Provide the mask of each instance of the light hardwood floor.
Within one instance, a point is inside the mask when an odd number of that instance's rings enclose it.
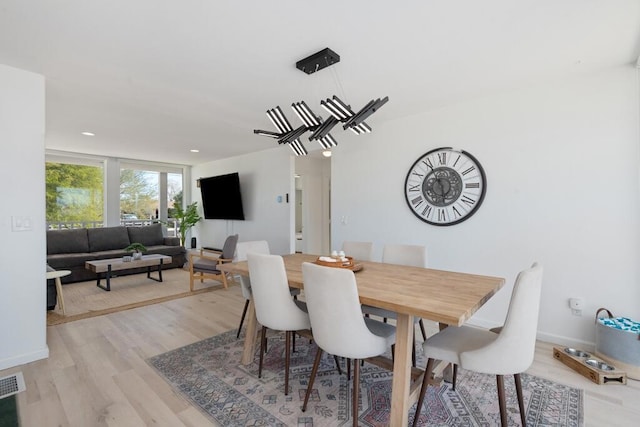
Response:
[[[24,374],[27,390],[18,395],[18,406],[23,427],[63,426],[211,426],[215,424],[173,390],[145,361],[149,357],[192,343],[237,327],[244,300],[238,286],[232,286],[228,291],[220,290],[145,307],[50,327],[47,331],[50,355],[47,359],[0,372],[2,376],[18,371]],[[596,385],[552,358],[552,344],[539,342],[537,346],[535,362],[528,372],[585,390],[585,426],[640,426],[640,381],[630,381],[628,385]]]

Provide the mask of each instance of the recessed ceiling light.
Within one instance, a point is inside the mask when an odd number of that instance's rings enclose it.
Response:
[[[95,134],[91,132],[85,132],[87,131],[83,132],[80,134],[87,136],[95,136]]]
[[[190,152],[195,153],[199,153],[200,150],[196,149],[191,149]]]

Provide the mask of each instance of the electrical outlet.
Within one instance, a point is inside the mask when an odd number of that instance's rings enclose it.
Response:
[[[569,299],[569,307],[574,310],[581,310],[584,308],[585,302],[584,298],[578,297],[574,297]]]
[[[577,316],[582,316],[582,310],[578,309],[571,309],[572,315]]]

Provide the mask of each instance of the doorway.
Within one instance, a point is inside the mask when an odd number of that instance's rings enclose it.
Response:
[[[298,252],[322,255],[330,253],[330,237],[331,233],[330,224],[330,185],[331,163],[330,158],[323,157],[318,151],[304,157],[296,157],[295,162],[295,251]]]

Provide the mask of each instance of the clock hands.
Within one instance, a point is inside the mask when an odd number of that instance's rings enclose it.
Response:
[[[447,196],[451,191],[451,186],[448,180],[438,177],[436,178],[436,183],[437,183],[440,190],[440,191],[435,193],[440,195],[442,199],[442,200],[443,205],[446,201]],[[435,184],[434,186],[434,192],[435,190]],[[446,183],[447,185],[444,184]]]
[[[431,189],[436,196],[440,196],[435,198],[434,202],[437,202],[439,198],[442,205],[446,204],[446,199],[452,189],[451,183],[447,178],[443,178],[436,170],[428,161],[423,161],[432,171],[426,175],[428,180],[429,175],[433,175],[434,180],[432,186],[431,184]]]

